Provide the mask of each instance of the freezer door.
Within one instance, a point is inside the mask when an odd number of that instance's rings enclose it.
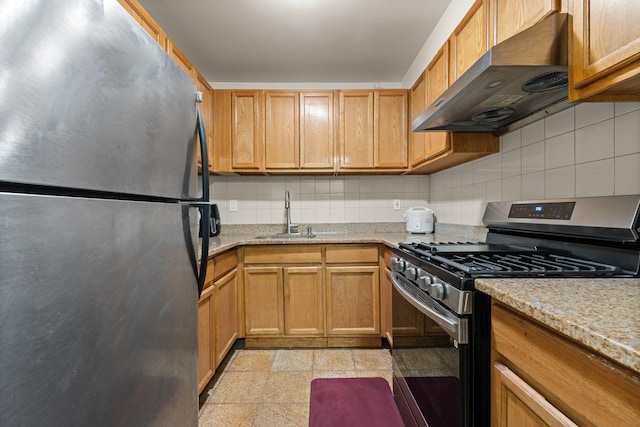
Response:
[[[115,0],[37,0],[26,2],[0,0],[2,41],[0,50],[0,182],[23,183],[183,199],[196,198],[196,84],[134,20]]]
[[[197,384],[197,288],[194,270],[194,241],[198,233],[194,227],[196,211],[179,205],[124,201],[56,197],[0,193],[0,385],[0,426],[197,426],[198,405]]]

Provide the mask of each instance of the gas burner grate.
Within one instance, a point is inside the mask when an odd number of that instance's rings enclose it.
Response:
[[[473,276],[485,275],[496,276],[535,276],[539,275],[550,276],[587,276],[612,275],[620,272],[619,268],[615,266],[577,258],[554,254],[537,252],[533,253],[487,254],[457,254],[435,255],[430,260],[436,262],[449,270],[457,270]]]

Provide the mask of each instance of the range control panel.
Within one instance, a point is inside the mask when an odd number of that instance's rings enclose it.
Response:
[[[571,202],[534,203],[513,204],[510,209],[508,217],[511,218],[530,218],[543,219],[566,220],[570,220],[575,206],[575,201]]]

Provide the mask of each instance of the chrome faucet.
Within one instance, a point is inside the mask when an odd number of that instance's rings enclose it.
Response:
[[[295,224],[291,223],[290,206],[290,195],[288,190],[286,191],[285,192],[285,208],[287,220],[287,231],[286,229],[287,234],[291,234],[293,232],[292,229],[296,228],[297,230],[298,224]]]

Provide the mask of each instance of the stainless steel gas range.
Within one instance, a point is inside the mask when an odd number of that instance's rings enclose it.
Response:
[[[483,220],[489,231],[485,242],[399,243],[393,251],[392,265],[393,299],[393,344],[394,394],[406,426],[484,426],[490,424],[489,385],[490,349],[490,298],[474,289],[475,278],[585,277],[640,277],[640,195],[511,202],[488,203]]]

